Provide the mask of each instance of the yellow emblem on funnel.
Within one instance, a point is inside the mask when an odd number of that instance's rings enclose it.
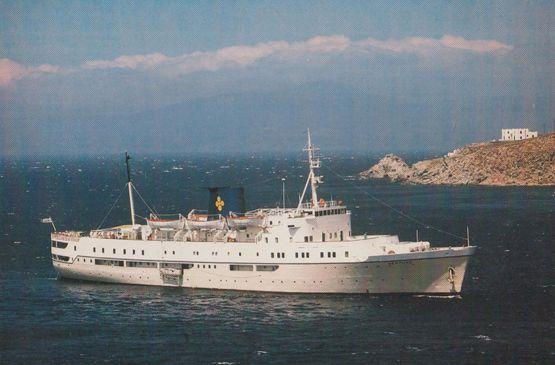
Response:
[[[225,202],[220,198],[222,197],[218,196],[215,202],[215,205],[218,210],[219,211],[221,212],[225,204]]]

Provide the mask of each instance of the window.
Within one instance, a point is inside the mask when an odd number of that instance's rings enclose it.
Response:
[[[256,267],[256,271],[275,271],[280,267],[277,265],[257,265]]]
[[[325,233],[322,233],[322,242],[325,242],[326,240]]]
[[[253,266],[251,265],[229,265],[230,269],[230,271],[253,271]]]
[[[337,232],[334,232],[334,238],[337,238]]]
[[[308,242],[308,236],[304,236],[304,242]]]
[[[95,259],[95,265],[117,266],[124,266],[124,261],[118,260],[111,260]]]
[[[331,252],[328,252],[327,255],[328,258],[332,257],[331,256]]]
[[[113,252],[114,255],[116,253],[116,249],[114,247]]]
[[[172,251],[172,254],[175,255],[175,251]]]
[[[309,252],[306,253],[306,258],[309,258]]]
[[[74,251],[76,251],[76,246],[74,246]]]
[[[271,253],[271,258],[274,258],[274,253]]]
[[[345,257],[349,257],[349,252],[347,251],[345,251]]]
[[[298,258],[298,252],[295,253],[295,258]]]
[[[265,237],[265,243],[268,243],[268,237]]]
[[[144,250],[142,250],[142,255],[144,255]]]
[[[282,252],[281,256],[282,254],[282,258],[285,258],[285,253]]]
[[[126,249],[123,249],[123,253],[125,256],[126,252]]]
[[[96,250],[96,247],[93,247],[93,251],[95,254]]]
[[[305,258],[305,254],[304,251],[301,255],[302,258]]]
[[[278,237],[275,237],[275,243],[278,243]]]
[[[277,253],[277,258],[280,258],[281,257],[280,253]]]
[[[310,242],[313,242],[313,237],[312,234],[309,238]]]
[[[157,264],[156,262],[138,261],[127,261],[126,264],[127,267],[147,268],[157,268]],[[162,267],[164,267],[164,264],[161,264]],[[168,266],[166,267],[170,267],[172,266]],[[165,264],[168,265],[170,264]]]
[[[135,253],[135,249],[133,249],[133,255],[135,255],[136,251]]]
[[[243,253],[239,252],[239,256],[242,256],[242,254]]]
[[[320,257],[323,258],[324,256],[324,252],[320,252]]]
[[[335,259],[336,255],[336,252],[333,252],[333,256]]]

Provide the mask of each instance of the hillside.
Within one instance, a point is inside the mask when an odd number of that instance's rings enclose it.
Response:
[[[472,144],[458,149],[443,157],[421,161],[409,166],[400,158],[394,155],[387,155],[369,169],[358,174],[361,179],[382,178],[387,178],[394,181],[417,184],[488,185],[528,185],[532,186],[549,185],[555,185],[555,133],[550,133],[537,138],[518,141],[498,141]]]

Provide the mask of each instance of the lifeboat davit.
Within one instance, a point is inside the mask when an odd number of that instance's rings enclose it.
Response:
[[[223,216],[219,214],[207,214],[207,211],[192,210],[188,215],[186,221],[189,229],[223,229],[225,226],[225,220]]]

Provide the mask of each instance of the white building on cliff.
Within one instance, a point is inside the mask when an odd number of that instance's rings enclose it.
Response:
[[[502,134],[501,141],[506,141],[523,140],[525,139],[538,137],[538,132],[536,131],[530,131],[526,128],[516,128],[512,129],[502,129]]]

